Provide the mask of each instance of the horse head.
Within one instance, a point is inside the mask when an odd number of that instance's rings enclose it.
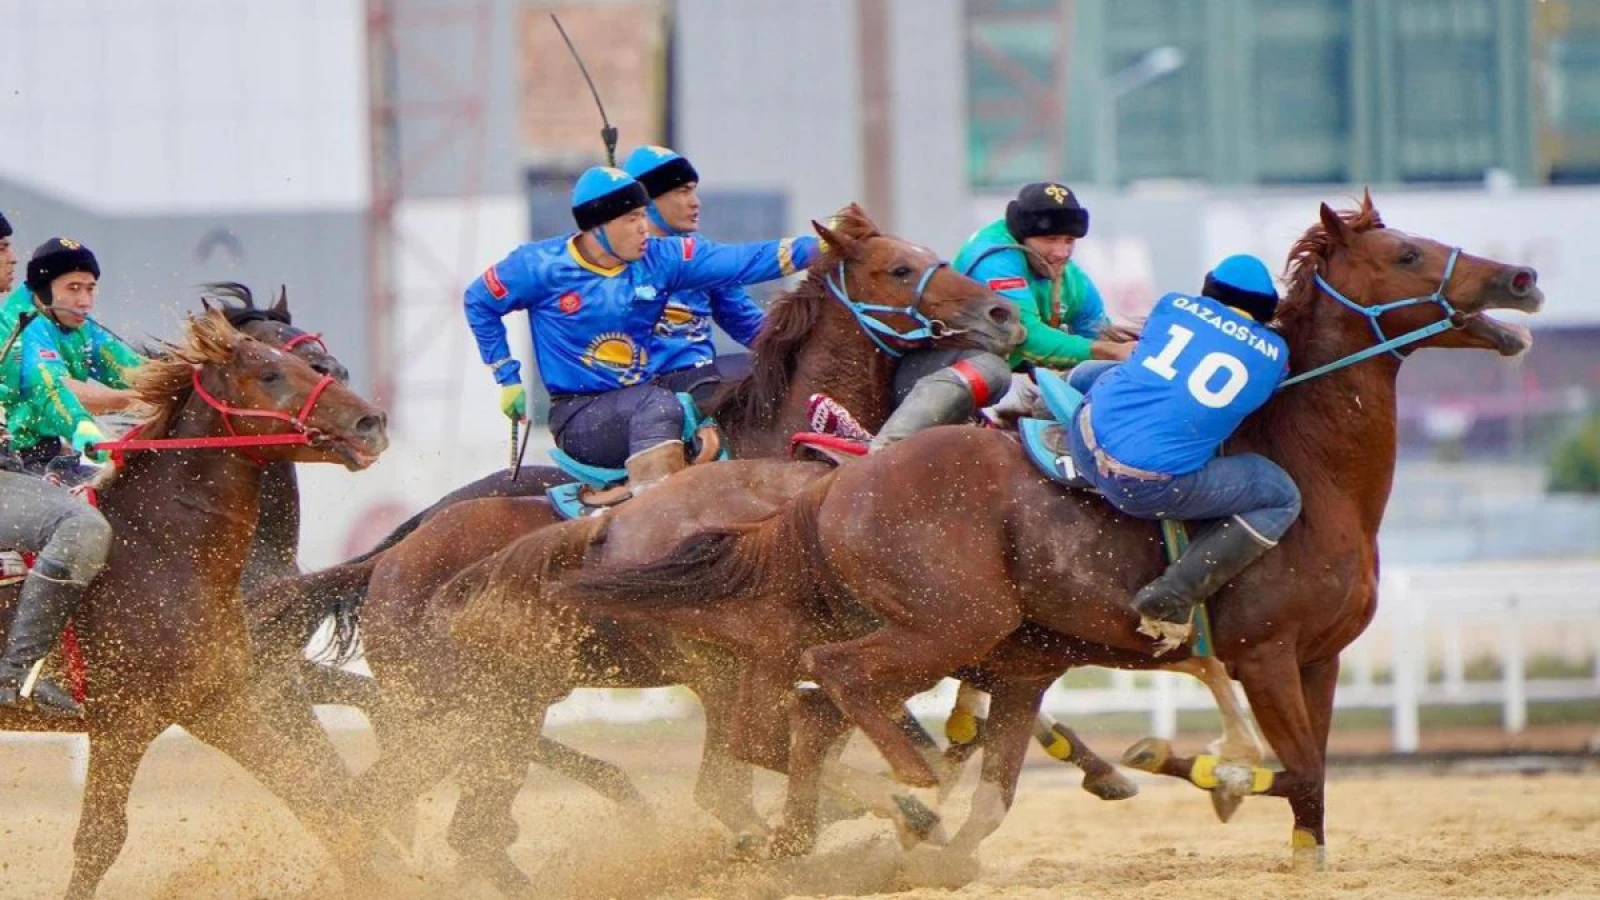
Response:
[[[348,384],[349,372],[346,366],[330,352],[319,334],[306,332],[293,325],[285,288],[281,286],[278,298],[269,308],[258,307],[248,286],[235,282],[218,282],[203,285],[206,295],[201,299],[205,310],[219,309],[232,325],[246,335],[274,347],[285,349],[307,362],[316,372],[331,376],[342,384]]]
[[[943,346],[979,348],[1004,356],[1024,338],[1017,311],[1012,304],[975,281],[956,272],[929,249],[879,231],[858,205],[852,203],[831,218],[829,224],[812,223],[828,250],[814,268],[821,271],[830,294],[850,310],[866,333],[890,353],[937,341]]]
[[[1371,344],[1375,334],[1380,342],[1411,334],[1421,337],[1414,346],[1489,349],[1506,356],[1517,355],[1532,346],[1528,329],[1487,316],[1489,309],[1507,309],[1536,313],[1544,298],[1533,269],[1468,254],[1445,243],[1386,227],[1366,192],[1358,210],[1340,213],[1322,204],[1319,223],[1306,232],[1290,255],[1290,281],[1311,300],[1318,291],[1344,304],[1360,316],[1345,312],[1337,330]],[[1421,338],[1424,330],[1437,330]]]
[[[338,462],[355,471],[372,464],[388,445],[385,414],[328,374],[316,372],[306,361],[239,332],[220,310],[210,309],[203,317],[189,318],[186,343],[171,347],[165,358],[153,360],[140,367],[133,376],[133,387],[156,412],[144,425],[142,437],[158,438],[184,427],[182,411],[194,410],[197,429],[246,438],[276,436],[292,439],[250,448],[251,457],[261,460],[283,459],[294,462]],[[207,410],[194,404],[193,399],[202,400]]]

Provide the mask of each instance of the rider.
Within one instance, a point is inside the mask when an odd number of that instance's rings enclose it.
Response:
[[[527,415],[519,363],[510,354],[501,317],[518,308],[529,311],[537,366],[551,398],[551,426],[557,446],[579,461],[594,466],[626,468],[633,493],[651,485],[687,465],[683,441],[684,413],[673,391],[649,382],[659,373],[651,344],[670,292],[727,287],[775,279],[808,266],[821,251],[816,237],[800,237],[760,243],[717,245],[680,237],[651,238],[647,226],[648,192],[638,181],[620,169],[597,167],[584,172],[575,185],[571,205],[578,233],[525,244],[478,277],[465,292],[465,311],[484,361],[501,387],[501,409],[516,422]]]
[[[79,399],[96,404],[109,399],[108,389],[86,384],[91,372],[121,385],[124,371],[139,363],[138,355],[94,324],[90,318],[99,268],[93,253],[74,240],[56,237],[39,248],[28,265],[26,283],[9,297],[2,314],[8,337],[18,330],[20,312],[40,313],[22,328],[23,363],[14,363],[15,343],[0,370],[0,393],[5,396],[9,427],[31,447],[57,445],[62,434],[72,434],[74,446],[82,450],[88,441],[102,439]],[[0,661],[0,706],[34,707],[61,715],[81,716],[82,710],[66,690],[39,675],[40,668],[92,579],[104,565],[113,533],[101,513],[54,484],[16,472],[0,472],[0,544],[37,553],[23,587]],[[81,384],[87,391],[75,396]]]
[[[19,336],[3,362],[3,379],[12,389],[2,392],[13,446],[31,468],[42,468],[63,452],[63,443],[80,454],[89,445],[106,440],[93,415],[122,411],[135,401],[136,395],[128,388],[127,375],[142,362],[142,356],[91,318],[100,270],[93,252],[73,239],[58,237],[41,244],[30,260],[24,285],[12,293],[0,314],[0,326]],[[29,323],[18,328],[26,314]]]
[[[978,350],[922,350],[905,355],[896,373],[896,395],[905,398],[872,442],[875,450],[929,426],[962,421],[978,408],[990,405],[1014,388],[1010,369],[1025,363],[1065,369],[1089,359],[1125,359],[1133,344],[1096,338],[1110,324],[1098,291],[1087,275],[1071,259],[1077,241],[1088,233],[1089,214],[1069,189],[1057,183],[1034,183],[1024,186],[1006,208],[1005,216],[976,231],[959,249],[952,266],[1017,304],[1026,336],[1008,361]],[[1020,393],[1031,392],[1031,383],[1019,376],[1014,389]]]
[[[1191,611],[1275,545],[1300,513],[1298,487],[1279,465],[1255,453],[1216,455],[1244,418],[1270,398],[1288,371],[1288,349],[1282,338],[1266,326],[1275,313],[1279,299],[1266,265],[1256,257],[1238,254],[1225,259],[1206,277],[1200,297],[1170,293],[1157,302],[1129,359],[1124,363],[1093,363],[1075,368],[1068,381],[1087,395],[1070,430],[1072,458],[1080,476],[1090,482],[1120,511],[1137,517],[1219,521],[1196,537],[1179,559],[1135,595],[1134,607],[1144,617],[1179,624],[1187,622]]]
[[[695,393],[702,402],[718,383],[741,379],[750,371],[751,357],[744,353],[717,355],[711,338],[713,321],[743,346],[750,347],[765,321],[765,314],[740,285],[706,290],[676,291],[667,296],[662,316],[654,328],[653,354],[660,374],[654,382],[670,390]],[[651,199],[646,211],[652,236],[675,236],[704,243],[704,238],[694,236],[700,222],[699,175],[688,159],[665,147],[643,146],[631,152],[622,167],[642,185]]]
[[[8,293],[12,288],[17,259],[13,249],[12,242],[13,228],[2,212],[0,212],[0,294]]]

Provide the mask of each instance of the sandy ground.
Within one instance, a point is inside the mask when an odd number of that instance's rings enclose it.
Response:
[[[915,884],[936,868],[931,853],[902,854],[887,825],[869,819],[830,827],[815,857],[786,864],[731,863],[720,829],[690,805],[687,778],[694,749],[680,740],[667,747],[590,745],[586,749],[627,763],[659,810],[657,827],[621,819],[614,807],[555,776],[534,771],[516,809],[524,831],[512,854],[538,880],[540,897],[771,900],[784,897],[1015,898],[1287,898],[1600,898],[1600,770],[1535,775],[1471,772],[1439,776],[1412,770],[1343,770],[1329,784],[1331,870],[1308,877],[1287,871],[1290,815],[1283,801],[1254,798],[1226,827],[1215,822],[1204,794],[1184,784],[1141,777],[1142,795],[1120,804],[1097,801],[1077,789],[1077,773],[1034,754],[1010,819],[985,846],[977,876],[956,892]],[[181,735],[161,741],[142,767],[132,798],[130,842],[100,891],[107,898],[346,897],[325,858],[285,810],[227,759]],[[79,793],[67,776],[65,749],[52,745],[0,746],[0,898],[56,896],[67,883]],[[448,784],[426,798],[413,855],[384,866],[389,880],[377,897],[494,897],[483,885],[458,881],[442,832],[454,797]],[[953,818],[963,813],[970,780],[945,811]],[[762,781],[763,804],[773,809],[779,782]],[[367,750],[355,745],[350,756],[359,763]]]

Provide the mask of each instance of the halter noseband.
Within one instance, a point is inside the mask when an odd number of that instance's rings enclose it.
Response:
[[[324,355],[332,355],[320,333],[300,332],[283,343],[280,348],[285,352],[291,352],[300,345],[314,342]]]
[[[1406,358],[1399,349],[1448,330],[1463,327],[1459,314],[1445,294],[1461,252],[1461,247],[1453,247],[1439,285],[1431,294],[1392,301],[1368,307],[1355,303],[1336,289],[1318,271],[1314,275],[1314,282],[1320,290],[1342,304],[1366,317],[1379,343],[1333,362],[1285,380],[1280,384],[1279,389],[1343,368],[1387,352],[1399,360]],[[1393,338],[1386,337],[1379,321],[1382,314],[1393,310],[1426,303],[1438,304],[1444,314],[1443,319]]]
[[[847,290],[845,261],[840,260],[837,271],[838,279],[837,284],[831,274],[824,277],[825,283],[832,295],[841,302],[852,315],[864,332],[877,347],[892,358],[899,359],[905,351],[891,347],[884,337],[915,343],[930,341],[961,333],[960,329],[952,328],[941,321],[927,317],[918,308],[929,283],[937,271],[948,266],[948,262],[940,261],[929,266],[920,277],[910,303],[904,306],[862,303],[851,298]],[[905,316],[921,326],[907,331],[899,330],[868,313],[881,313]]]

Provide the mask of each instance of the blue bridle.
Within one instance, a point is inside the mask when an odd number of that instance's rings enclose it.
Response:
[[[844,305],[865,333],[879,349],[893,358],[899,359],[904,353],[886,342],[884,337],[915,343],[932,340],[960,333],[960,329],[954,329],[940,321],[928,318],[917,309],[927,286],[937,271],[949,265],[941,260],[928,267],[919,280],[910,303],[905,306],[860,303],[848,295],[844,260],[839,262],[837,271],[838,279],[837,284],[831,274],[823,278],[831,294]],[[883,313],[904,316],[918,323],[920,327],[905,331],[898,330],[868,313]]]
[[[1460,247],[1454,247],[1451,252],[1438,287],[1431,294],[1388,302],[1369,307],[1360,305],[1349,299],[1330,284],[1319,271],[1313,277],[1319,289],[1345,306],[1365,316],[1379,341],[1376,345],[1283,381],[1279,389],[1355,364],[1387,352],[1397,359],[1405,359],[1398,349],[1423,340],[1445,331],[1461,327],[1458,312],[1450,302],[1445,293],[1461,252]],[[1393,310],[1426,303],[1437,304],[1445,314],[1441,320],[1391,339],[1385,335],[1379,322],[1380,315]]]

